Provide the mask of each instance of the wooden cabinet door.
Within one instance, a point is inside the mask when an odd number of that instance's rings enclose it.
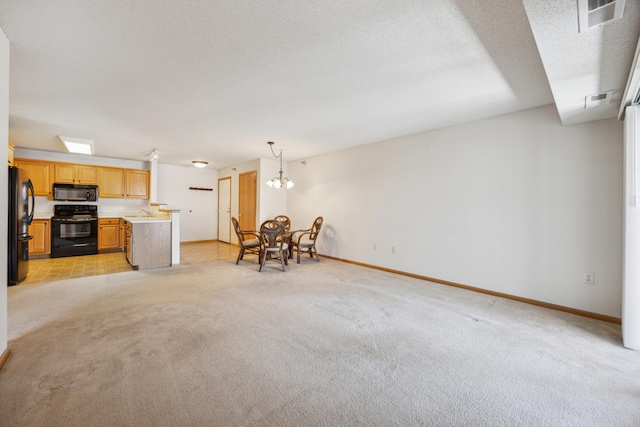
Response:
[[[98,185],[98,168],[94,166],[86,165],[76,165],[76,182],[82,184],[87,184]]]
[[[13,145],[10,141],[8,144],[8,164],[9,166],[13,166],[14,164],[14,143]]]
[[[98,240],[98,250],[111,249],[118,249],[120,246],[120,219],[99,219]]]
[[[124,198],[124,169],[104,167],[98,167],[98,185],[99,197],[110,198]]]
[[[59,163],[53,163],[54,177],[54,182],[58,183],[81,184],[98,184],[98,169],[96,166]]]
[[[27,171],[29,179],[32,181],[34,188],[34,194],[37,196],[50,196],[52,193],[52,171],[50,162],[41,161],[24,159],[15,159],[16,166]]]
[[[54,179],[54,183],[67,183],[71,184],[75,183],[76,169],[76,165],[72,164],[62,163],[53,163]]]
[[[46,220],[33,220],[29,228],[29,234],[33,237],[29,244],[29,254],[50,254],[50,220]]]
[[[149,198],[149,171],[143,170],[126,170],[126,197],[131,198]]]

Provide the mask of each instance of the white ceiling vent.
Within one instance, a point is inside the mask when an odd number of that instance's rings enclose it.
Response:
[[[599,94],[589,95],[585,97],[585,109],[590,108],[597,107],[610,104],[612,99],[613,91],[608,91],[600,93]]]
[[[593,28],[598,27],[604,24],[621,18],[622,17],[625,4],[625,0],[578,0],[578,10],[579,32],[583,32]]]

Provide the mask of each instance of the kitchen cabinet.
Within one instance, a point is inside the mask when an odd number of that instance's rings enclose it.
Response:
[[[98,167],[98,187],[99,197],[110,198],[125,198],[125,177],[124,170],[119,168],[103,167]]]
[[[150,178],[149,170],[128,169],[68,163],[26,159],[15,159],[13,162],[15,166],[26,170],[34,186],[35,196],[51,196],[53,183],[81,184],[98,185],[98,196],[106,198],[149,198]]]
[[[14,164],[14,144],[12,144],[9,140],[8,145],[8,166],[13,166]]]
[[[125,221],[126,256],[129,263],[136,269],[146,269],[162,267],[167,267],[171,265],[171,221],[153,222],[133,222]]]
[[[125,250],[125,221],[122,219],[121,218],[119,222],[120,232],[120,248],[121,250]]]
[[[58,183],[81,184],[87,184],[98,185],[98,169],[96,166],[64,163],[53,163],[54,177],[54,182]]]
[[[29,243],[29,255],[46,255],[50,254],[51,237],[50,232],[51,225],[49,219],[34,219],[29,227],[29,235],[33,236],[32,240]]]
[[[120,240],[120,218],[107,218],[105,219],[99,219],[98,226],[98,251],[107,250],[120,249],[121,245]]]
[[[149,170],[138,170],[128,169],[125,171],[126,177],[126,198],[149,198]]]
[[[37,196],[51,196],[52,192],[52,170],[50,162],[26,159],[15,159],[14,164],[18,167],[27,171],[29,178],[32,182],[34,187],[34,194]]]

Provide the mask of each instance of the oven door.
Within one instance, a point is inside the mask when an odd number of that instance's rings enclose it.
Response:
[[[98,253],[97,248],[98,218],[83,218],[79,219],[69,218],[62,218],[52,217],[51,244],[51,257],[57,257],[96,254]]]

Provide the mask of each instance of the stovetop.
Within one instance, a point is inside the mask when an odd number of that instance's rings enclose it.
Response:
[[[97,205],[54,205],[54,217],[97,217],[98,215]]]

